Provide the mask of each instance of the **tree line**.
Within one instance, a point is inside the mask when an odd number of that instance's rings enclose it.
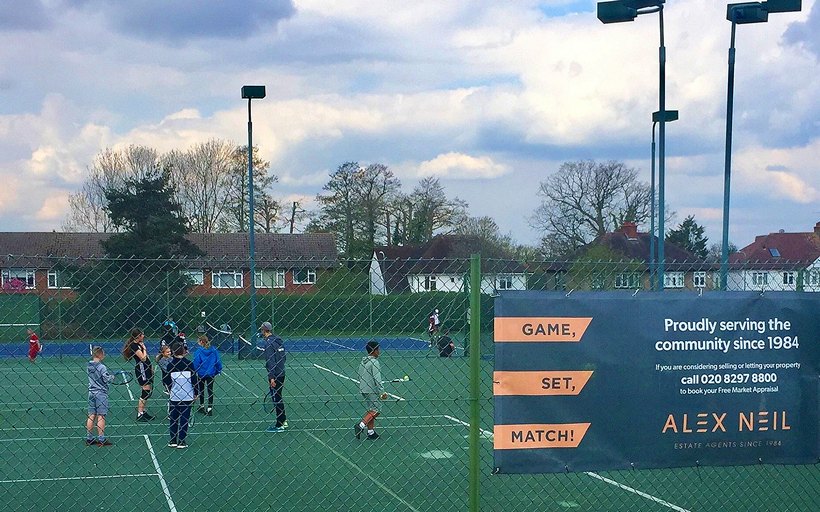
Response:
[[[638,171],[620,162],[569,161],[538,184],[539,205],[529,217],[529,224],[542,235],[539,246],[518,245],[509,234],[503,234],[493,217],[470,217],[468,202],[448,195],[437,177],[422,177],[408,193],[390,168],[382,163],[362,165],[354,161],[342,163],[330,174],[310,211],[295,203],[285,206],[273,194],[278,177],[253,147],[254,194],[254,228],[256,232],[294,232],[297,222],[306,221],[304,232],[335,232],[339,251],[345,257],[368,257],[376,246],[423,244],[439,234],[469,235],[480,241],[480,250],[495,257],[531,259],[539,257],[561,259],[630,221],[649,230],[651,189],[638,179]],[[149,147],[132,145],[120,150],[104,149],[94,159],[82,188],[69,196],[70,209],[63,228],[69,231],[121,232],[130,228],[112,213],[112,196],[133,193],[153,181],[153,187],[166,191],[175,216],[187,232],[248,232],[247,147],[216,139],[163,154]],[[705,259],[715,252],[714,245],[708,249],[704,229],[690,215],[676,228],[668,231],[665,239]],[[668,226],[676,213],[666,210]],[[134,208],[144,204],[135,199]]]

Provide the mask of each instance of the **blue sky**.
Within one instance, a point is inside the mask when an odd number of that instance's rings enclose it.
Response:
[[[239,96],[242,84],[266,84],[268,98],[254,102],[254,142],[280,178],[272,193],[281,200],[311,202],[334,169],[343,162],[382,163],[394,170],[408,191],[421,177],[438,175],[448,194],[468,201],[472,216],[492,216],[518,243],[535,244],[540,236],[527,222],[538,204],[537,185],[567,160],[623,160],[649,182],[651,113],[658,109],[658,15],[640,16],[635,22],[604,26],[595,18],[595,1],[467,1],[249,0],[241,3],[191,0],[110,2],[103,0],[32,0],[0,3],[0,175],[0,231],[60,230],[68,207],[68,195],[80,188],[93,157],[103,149],[141,143],[165,152],[216,138],[245,143],[247,106]],[[815,0],[803,0],[803,12],[770,15],[768,23],[737,27],[730,240],[741,247],[758,235],[776,231],[810,231],[820,218],[820,13]],[[725,18],[727,2],[708,0],[667,0],[664,12],[667,58],[667,108],[680,110],[680,120],[667,126],[667,201],[679,222],[692,213],[713,243],[721,238],[727,69],[730,24]]]

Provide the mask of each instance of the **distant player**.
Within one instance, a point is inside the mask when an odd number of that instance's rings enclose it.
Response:
[[[174,341],[176,339],[179,332],[179,328],[171,318],[168,318],[162,325],[162,329],[163,333],[160,341],[162,346],[170,346]]]
[[[439,311],[436,307],[428,318],[428,334],[430,338],[429,346],[432,347],[433,346],[433,342],[437,339],[440,328],[441,323],[439,315]]]
[[[30,328],[28,328],[27,333],[29,336],[29,345],[28,356],[30,361],[34,362],[39,353],[42,351],[42,346],[36,333]]]
[[[198,377],[191,361],[185,357],[187,352],[183,344],[176,344],[172,347],[173,359],[169,365],[166,379],[170,385],[169,406],[169,430],[170,438],[168,446],[174,448],[183,449],[187,448],[186,439],[190,420],[191,406],[197,397],[196,392],[198,385]]]
[[[380,436],[375,430],[375,420],[380,414],[379,400],[384,400],[388,397],[383,384],[379,361],[380,347],[378,341],[372,340],[367,343],[365,348],[368,355],[361,360],[358,373],[360,391],[365,402],[367,409],[365,414],[360,422],[354,425],[355,438],[360,439],[362,432],[367,428],[367,440],[377,440]]]
[[[449,335],[449,331],[445,331],[442,336],[439,337],[437,341],[437,347],[439,351],[439,357],[451,357],[455,349],[454,343]]]

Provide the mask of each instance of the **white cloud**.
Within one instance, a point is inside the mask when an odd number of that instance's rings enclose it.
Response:
[[[418,168],[418,175],[424,177],[430,176],[465,179],[492,179],[505,174],[510,171],[505,165],[496,163],[488,156],[476,157],[460,153],[450,152],[445,154],[438,155],[434,159],[422,162]]]

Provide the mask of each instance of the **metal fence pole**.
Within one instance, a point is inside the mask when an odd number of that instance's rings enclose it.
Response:
[[[479,511],[479,472],[480,456],[479,452],[480,432],[479,396],[480,392],[480,302],[481,284],[480,261],[480,254],[472,254],[471,258],[470,275],[470,308],[471,312],[470,321],[470,419],[469,442],[469,511],[474,512]]]

